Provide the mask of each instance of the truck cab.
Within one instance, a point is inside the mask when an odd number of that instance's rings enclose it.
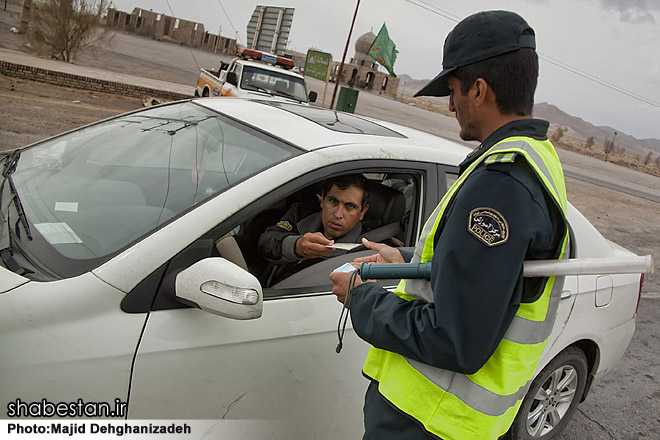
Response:
[[[215,96],[254,97],[265,96],[302,103],[315,102],[317,96],[316,92],[307,92],[304,77],[290,70],[294,67],[293,60],[254,50],[242,49],[239,57],[234,58],[228,65],[222,65],[218,72],[201,69],[195,94],[199,96]]]

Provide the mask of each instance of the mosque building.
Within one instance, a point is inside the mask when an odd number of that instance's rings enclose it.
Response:
[[[358,38],[355,44],[355,56],[351,58],[350,63],[344,63],[340,83],[353,88],[375,92],[393,97],[396,97],[399,84],[399,79],[390,75],[386,72],[379,71],[379,65],[372,57],[367,54],[377,36],[371,31],[364,34]],[[336,77],[336,73],[339,69],[339,62],[333,63],[333,77]]]

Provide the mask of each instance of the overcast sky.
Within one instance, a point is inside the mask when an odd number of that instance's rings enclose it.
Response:
[[[431,79],[441,70],[442,48],[446,35],[460,19],[478,11],[489,9],[508,9],[521,14],[536,31],[538,52],[541,58],[539,84],[536,96],[536,102],[546,102],[596,125],[607,125],[639,138],[660,138],[660,0],[469,0],[458,2],[435,0],[361,0],[347,58],[353,56],[355,39],[371,30],[376,34],[384,21],[399,52],[394,69],[397,74],[407,74],[416,79]],[[248,0],[112,0],[117,9],[129,12],[136,6],[204,24],[207,31],[217,34],[220,27],[222,36],[238,37],[239,43],[246,44],[246,26],[256,5],[295,7],[293,25],[289,37],[289,48],[304,53],[311,47],[332,53],[335,60],[341,60],[357,0],[265,0],[259,3]]]

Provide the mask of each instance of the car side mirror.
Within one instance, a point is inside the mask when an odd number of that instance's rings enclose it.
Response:
[[[308,97],[309,102],[313,103],[316,102],[317,96],[317,92],[313,91],[310,91]]]
[[[236,72],[232,72],[227,72],[226,78],[226,82],[227,82],[235,86],[238,86],[238,80]]]
[[[207,258],[197,262],[181,272],[176,277],[176,296],[199,306],[202,310],[229,318],[243,320],[259,318],[262,314],[263,306],[263,297],[261,285],[256,277],[234,264],[222,258]]]

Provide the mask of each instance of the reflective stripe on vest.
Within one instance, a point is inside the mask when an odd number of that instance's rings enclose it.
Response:
[[[507,431],[526,393],[553,327],[563,285],[563,278],[549,277],[539,298],[535,302],[521,304],[502,340],[489,360],[474,374],[466,375],[426,365],[394,353],[372,347],[362,370],[369,377],[379,382],[379,392],[401,410],[421,422],[428,431],[446,440],[483,439],[496,438]],[[458,190],[473,171],[483,163],[513,162],[518,154],[523,156],[533,169],[557,207],[564,214],[566,210],[566,196],[562,170],[553,147],[549,142],[522,137],[510,137],[493,146],[463,172],[449,189],[425,224],[411,262],[426,262],[432,260],[435,235],[442,218]],[[401,281],[395,292],[405,299],[419,298],[429,302],[434,302],[430,281],[414,279]],[[557,254],[559,260],[567,254],[568,228]]]

